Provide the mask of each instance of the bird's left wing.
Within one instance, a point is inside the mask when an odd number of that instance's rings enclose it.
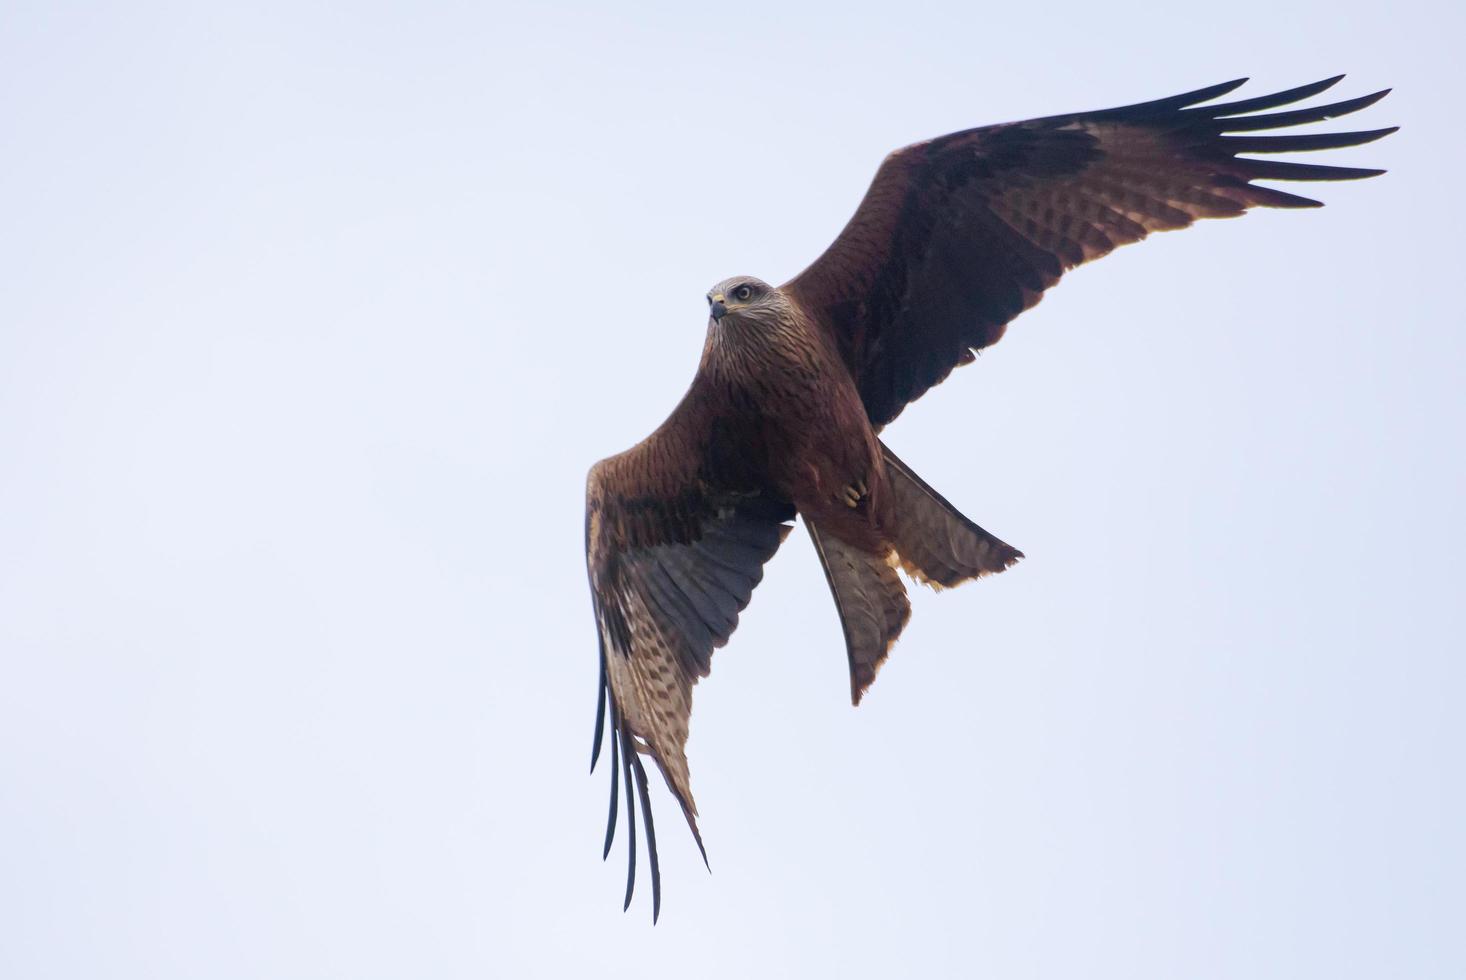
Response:
[[[709,672],[712,652],[727,641],[762,574],[762,568],[788,533],[795,508],[761,490],[749,477],[757,461],[739,460],[736,448],[745,442],[728,433],[697,383],[663,426],[636,447],[595,464],[587,480],[586,547],[589,579],[600,638],[600,695],[592,762],[593,770],[609,729],[612,785],[604,854],[609,854],[617,824],[619,783],[625,781],[628,831],[628,875],[625,901],[628,908],[634,890],[636,863],[636,810],[633,792],[639,798],[652,878],[654,922],[659,912],[660,875],[646,775],[639,755],[647,754],[656,762],[683,811],[702,852],[685,753],[693,684]]]
[[[1203,104],[1243,84],[1236,81],[1156,101],[1113,109],[982,127],[915,144],[892,153],[883,163],[855,215],[823,256],[782,288],[832,332],[859,388],[869,418],[879,428],[980,349],[998,341],[1010,320],[1036,303],[1065,271],[1160,230],[1186,227],[1197,219],[1240,215],[1252,207],[1316,207],[1317,201],[1253,183],[1257,180],[1334,180],[1376,176],[1377,170],[1258,160],[1254,155],[1362,145],[1392,132],[1394,127],[1362,132],[1262,135],[1254,133],[1335,118],[1374,104],[1385,92],[1331,104],[1275,113],[1264,111],[1316,95],[1340,80],[1333,78],[1276,94],[1222,104]]]

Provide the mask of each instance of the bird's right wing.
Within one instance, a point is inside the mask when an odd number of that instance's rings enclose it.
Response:
[[[629,860],[626,901],[629,907],[635,880],[636,817],[632,788],[640,799],[652,878],[654,920],[659,911],[660,875],[646,777],[639,755],[645,752],[656,762],[683,811],[701,850],[685,752],[693,684],[709,672],[712,652],[727,641],[762,574],[762,569],[789,531],[795,508],[758,487],[748,476],[759,471],[757,461],[738,459],[739,447],[749,444],[719,420],[698,382],[662,427],[636,447],[595,464],[587,480],[586,539],[587,566],[600,639],[600,696],[591,769],[595,767],[609,720],[612,786],[604,854],[609,854],[617,822],[619,781],[625,780]]]
[[[1339,81],[1334,78],[1276,94],[1224,104],[1203,104],[1243,84],[1240,80],[1156,101],[1113,109],[982,127],[908,146],[888,155],[851,221],[821,257],[783,288],[831,330],[856,381],[869,417],[878,428],[981,349],[999,340],[1009,322],[1040,299],[1065,271],[1157,231],[1186,227],[1197,219],[1238,215],[1255,206],[1291,208],[1319,206],[1316,201],[1253,183],[1257,180],[1317,181],[1362,178],[1382,171],[1255,159],[1255,155],[1361,145],[1392,132],[1393,128],[1363,132],[1263,135],[1254,133],[1335,118],[1372,105],[1385,91],[1334,104],[1275,113],[1265,111],[1315,95]]]

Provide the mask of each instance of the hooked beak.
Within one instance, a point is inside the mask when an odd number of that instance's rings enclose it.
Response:
[[[715,294],[710,297],[710,315],[714,321],[720,321],[727,311],[723,294]]]

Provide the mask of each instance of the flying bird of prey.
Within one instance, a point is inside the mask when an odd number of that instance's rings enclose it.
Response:
[[[1253,135],[1353,113],[1378,101],[1387,91],[1313,108],[1267,112],[1321,94],[1339,77],[1271,95],[1211,105],[1246,79],[1134,106],[974,128],[909,146],[887,156],[845,230],[813,264],[781,287],[740,275],[712,287],[705,345],[691,387],[663,425],[634,448],[594,464],[587,478],[586,559],[600,640],[600,693],[592,769],[610,732],[611,795],[604,856],[615,838],[619,783],[625,784],[629,861],[625,902],[629,906],[635,885],[637,797],[648,847],[655,922],[660,906],[660,873],[643,754],[655,762],[684,813],[705,862],[685,753],[693,685],[709,673],[712,652],[727,642],[767,563],[800,514],[824,569],[844,634],[852,701],[858,703],[908,620],[910,605],[899,573],[941,589],[1008,568],[1023,554],[969,520],[892,453],[878,435],[910,403],[1001,337],[1010,321],[1037,302],[1065,271],[1155,231],[1183,228],[1200,218],[1233,217],[1255,206],[1309,209],[1320,202],[1253,183],[1257,180],[1318,181],[1371,177],[1383,171],[1261,160],[1251,155],[1350,147],[1379,139],[1395,128],[1348,133]]]

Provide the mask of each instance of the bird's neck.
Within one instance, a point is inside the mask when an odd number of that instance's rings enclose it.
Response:
[[[790,374],[808,375],[818,364],[822,353],[818,335],[807,324],[790,312],[779,311],[758,317],[727,317],[710,327],[703,355],[703,365],[712,375],[734,382],[769,382]]]

